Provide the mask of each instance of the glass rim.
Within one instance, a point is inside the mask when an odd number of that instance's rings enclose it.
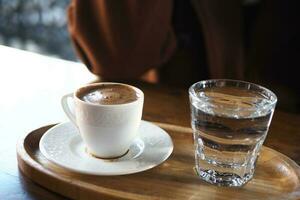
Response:
[[[241,80],[229,79],[205,79],[207,80],[202,80],[197,82],[193,84],[189,87],[189,95],[194,99],[199,100],[203,102],[207,102],[207,98],[201,97],[195,95],[194,89],[197,84],[201,84],[203,85],[210,82],[212,83],[223,82],[239,83],[251,85],[255,87],[256,87],[262,91],[266,91],[269,95],[270,93],[270,98],[268,99],[271,102],[266,105],[274,107],[273,106],[276,104],[278,99],[274,92],[267,88],[258,84],[246,81]],[[249,110],[249,109],[250,108],[246,109]]]

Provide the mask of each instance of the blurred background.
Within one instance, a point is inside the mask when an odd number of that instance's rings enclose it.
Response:
[[[245,26],[243,26],[243,41],[245,48],[246,61],[245,66],[245,80],[264,85],[274,91],[279,97],[279,107],[287,111],[296,113],[300,113],[300,88],[298,68],[300,68],[300,23],[299,1],[293,0],[282,1],[278,0],[242,0],[242,16],[241,20]],[[64,59],[75,61],[80,61],[75,52],[69,34],[67,27],[67,14],[66,10],[71,0],[0,0],[0,44]],[[159,70],[161,83],[178,85],[182,79],[186,80],[183,85],[186,87],[196,81],[209,78],[209,74],[207,66],[208,61],[201,26],[197,18],[197,13],[193,7],[193,1],[188,1],[174,0],[172,19],[172,25],[176,36],[177,44],[177,48],[169,61],[165,63]],[[190,65],[203,66],[197,70],[187,67],[182,71],[182,66]],[[237,0],[230,0],[222,4],[227,4],[226,9],[230,13],[232,8],[229,4]],[[185,75],[192,77],[188,79],[183,78]],[[224,6],[220,3],[220,7]]]
[[[47,55],[61,58],[69,60],[77,60],[77,59],[72,46],[67,28],[66,8],[69,4],[70,0],[0,0],[0,44]]]

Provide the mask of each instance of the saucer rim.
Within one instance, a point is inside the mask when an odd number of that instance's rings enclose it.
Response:
[[[139,169],[129,169],[125,171],[119,172],[121,171],[110,172],[106,173],[102,171],[97,172],[83,169],[70,168],[69,166],[63,165],[59,162],[58,162],[49,155],[42,144],[46,137],[46,135],[54,129],[56,129],[61,126],[65,126],[69,124],[73,126],[76,126],[70,122],[63,122],[55,125],[46,131],[41,138],[39,142],[39,147],[40,151],[45,158],[50,162],[66,170],[77,173],[82,174],[90,175],[105,176],[109,176],[128,175],[133,174],[145,171],[153,168],[157,166],[158,166],[164,162],[170,157],[173,152],[174,148],[174,144],[171,137],[164,129],[153,123],[145,120],[141,120],[141,122],[160,129],[162,135],[162,132],[167,138],[170,144],[168,151],[162,156],[160,157],[165,157],[159,161],[161,162],[155,163]],[[144,142],[140,136],[139,139],[140,139]]]

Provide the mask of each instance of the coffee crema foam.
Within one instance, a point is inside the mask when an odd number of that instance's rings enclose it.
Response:
[[[104,105],[108,105],[123,104],[132,102],[138,99],[139,98],[138,93],[134,89],[129,86],[118,84],[105,84],[101,85],[93,85],[82,88],[77,92],[77,96],[82,100],[86,102],[95,104]]]

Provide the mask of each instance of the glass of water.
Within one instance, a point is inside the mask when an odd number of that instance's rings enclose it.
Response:
[[[253,176],[257,159],[261,148],[267,134],[277,100],[276,95],[270,90],[259,85],[243,81],[222,79],[208,80],[198,82],[192,85],[189,90],[191,113],[191,123],[193,130],[195,149],[196,170],[200,178],[205,181],[220,186],[241,186],[248,182]]]

